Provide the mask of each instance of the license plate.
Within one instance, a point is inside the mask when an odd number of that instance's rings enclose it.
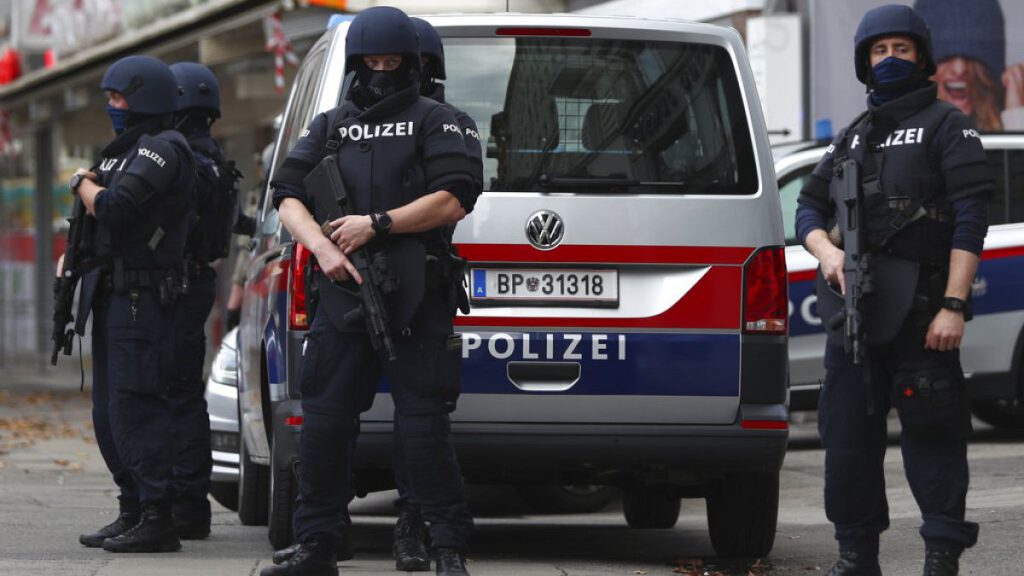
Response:
[[[561,305],[568,306],[615,306],[618,302],[618,284],[617,269],[555,269],[549,268],[537,269],[515,268],[472,268],[470,292],[474,303],[483,304]]]

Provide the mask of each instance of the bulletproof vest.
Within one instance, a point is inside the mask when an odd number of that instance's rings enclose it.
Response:
[[[155,192],[154,196],[146,201],[139,218],[132,221],[128,226],[118,227],[97,220],[95,240],[95,252],[102,260],[122,259],[124,268],[128,270],[147,269],[172,269],[181,265],[188,229],[188,214],[193,191],[179,189],[191,185],[193,176],[185,170],[179,170],[174,180]],[[140,141],[148,135],[142,134],[140,140],[120,154],[101,158],[97,172],[100,186],[110,189],[115,188],[125,174],[124,170],[141,153]],[[174,130],[164,130],[149,137],[168,141],[186,157],[191,156],[187,142],[181,134]]]
[[[188,140],[189,144],[195,154],[198,174],[196,182],[195,215],[190,227],[186,248],[187,255],[195,261],[207,263],[228,256],[231,246],[232,230],[238,204],[238,190],[237,183],[242,174],[235,168],[234,162],[225,159],[221,150],[212,139],[207,136]]]
[[[838,167],[847,156],[856,160],[861,164],[865,205],[868,215],[868,242],[870,250],[882,250],[898,257],[942,267],[948,264],[952,236],[951,213],[939,164],[941,151],[932,145],[942,123],[955,108],[941,101],[935,101],[901,120],[868,113],[857,120],[848,131],[842,145],[837,147],[834,163]]]

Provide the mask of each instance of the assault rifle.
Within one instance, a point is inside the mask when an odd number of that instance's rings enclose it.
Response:
[[[842,233],[845,258],[844,265],[845,286],[844,305],[841,318],[832,319],[836,323],[845,320],[844,337],[844,350],[852,355],[854,364],[863,364],[866,358],[867,340],[864,319],[868,304],[874,292],[872,256],[867,249],[867,226],[860,166],[854,159],[848,159],[840,164],[835,174],[838,187],[836,200],[837,210],[836,214],[837,224]]]
[[[382,247],[373,242],[347,255],[364,280],[358,287],[358,292],[348,291],[361,299],[361,306],[345,315],[347,320],[362,317],[365,322],[373,348],[384,355],[390,362],[398,358],[390,333],[390,322],[384,296],[396,292],[398,285],[398,280],[391,268],[386,254]],[[350,214],[347,192],[335,156],[327,155],[304,179],[305,189],[312,194],[317,206],[317,215],[321,220],[321,229],[327,237],[334,231],[329,222]]]
[[[74,322],[73,309],[75,290],[84,271],[80,252],[85,234],[87,216],[84,204],[76,194],[71,216],[67,219],[69,223],[68,236],[63,259],[63,266],[60,275],[55,278],[53,289],[54,300],[51,365],[56,365],[59,353],[62,349],[64,354],[71,356],[75,331],[67,326]]]

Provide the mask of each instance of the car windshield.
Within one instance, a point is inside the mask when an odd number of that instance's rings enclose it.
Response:
[[[508,192],[543,191],[575,193],[720,194],[755,194],[758,184],[750,132],[732,61],[725,48],[700,44],[664,42],[532,37],[528,38],[446,38],[446,99],[476,120],[484,150],[485,190]]]

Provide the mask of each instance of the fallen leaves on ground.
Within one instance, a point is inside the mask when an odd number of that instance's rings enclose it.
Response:
[[[749,564],[745,562],[731,565],[706,563],[702,558],[676,558],[674,562],[676,564],[673,573],[685,576],[733,576],[737,575],[748,576],[762,576],[773,570],[773,566],[761,558]]]

